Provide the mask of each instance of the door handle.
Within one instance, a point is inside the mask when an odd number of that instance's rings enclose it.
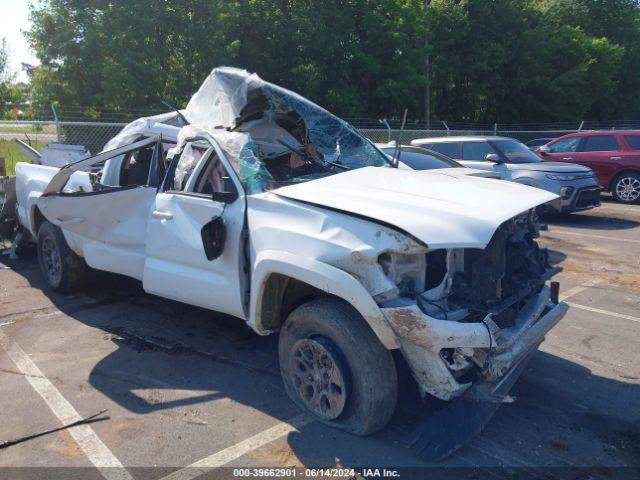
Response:
[[[622,157],[618,156],[614,156],[609,158],[612,160],[622,160]]]
[[[152,217],[157,219],[170,220],[174,217],[171,213],[155,210],[152,213]]]
[[[574,159],[571,157],[563,157],[562,160],[566,161],[570,161]]]

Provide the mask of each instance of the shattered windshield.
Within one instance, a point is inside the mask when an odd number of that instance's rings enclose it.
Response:
[[[350,125],[300,95],[264,81],[246,71],[225,67],[214,70],[187,106],[187,114],[193,122],[221,132],[218,136],[232,138],[221,131],[244,136],[240,149],[236,143],[230,156],[234,167],[249,194],[260,192],[368,166],[390,166],[388,158]]]
[[[303,98],[269,85],[248,93],[248,102],[236,120],[235,131],[249,133],[252,142],[246,147],[251,149],[251,155],[241,155],[237,166],[239,175],[251,193],[309,180],[367,166],[386,166],[390,164],[386,157],[350,125]]]

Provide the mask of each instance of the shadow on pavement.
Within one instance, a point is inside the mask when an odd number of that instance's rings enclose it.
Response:
[[[279,376],[277,353],[277,336],[263,337],[253,334],[241,320],[144,294],[139,282],[118,276],[102,274],[82,294],[71,296],[58,295],[46,288],[33,258],[23,258],[17,261],[2,261],[26,278],[33,288],[44,288],[58,309],[79,322],[104,331],[118,348],[96,362],[88,381],[94,388],[127,410],[140,415],[227,398],[256,410],[283,422],[300,413],[287,398]],[[569,360],[543,352],[537,352],[513,390],[517,402],[503,405],[483,433],[469,444],[440,464],[446,466],[521,464],[535,466],[561,464],[594,466],[603,463],[637,465],[640,461],[640,385],[602,377]],[[444,402],[421,403],[407,370],[401,370],[401,400],[392,422],[381,431],[367,438],[358,438],[314,422],[300,431],[289,434],[287,441],[293,453],[304,465],[325,466],[425,465],[402,446],[402,439],[435,409],[443,408]],[[165,389],[185,392],[185,398],[157,401],[139,392]],[[273,452],[269,459],[253,452],[255,461],[263,465],[281,457]]]
[[[567,255],[560,251],[551,249],[548,249],[549,260],[549,264],[555,267],[557,267],[561,266],[562,262],[567,258]]]
[[[640,226],[640,222],[633,220],[622,218],[592,214],[587,213],[566,215],[550,214],[546,215],[544,219],[551,227],[558,226],[581,229],[604,230],[619,230],[632,229]]]

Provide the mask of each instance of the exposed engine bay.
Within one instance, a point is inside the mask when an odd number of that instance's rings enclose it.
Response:
[[[552,269],[548,262],[548,254],[546,249],[540,249],[535,240],[538,236],[539,225],[535,212],[531,212],[510,220],[500,226],[485,249],[464,249],[463,254],[463,271],[457,270],[453,276],[448,296],[451,304],[468,310],[472,316],[491,314],[494,322],[501,328],[507,328],[513,326],[517,315],[527,299],[541,290],[547,280],[560,271],[558,268]]]
[[[407,255],[387,253],[380,256],[379,261],[386,275],[397,285],[398,296],[381,304],[394,329],[401,339],[401,347],[423,392],[448,400],[459,395],[478,380],[496,380],[541,341],[540,337],[531,338],[525,347],[517,346],[518,352],[510,351],[532,326],[556,304],[549,301],[550,289],[544,283],[560,270],[549,265],[547,251],[540,248],[535,240],[539,236],[540,225],[535,210],[530,210],[501,224],[485,248],[451,249],[436,249],[420,255]],[[491,364],[493,357],[507,351],[509,360],[498,367]],[[447,333],[454,323],[459,325]]]
[[[485,248],[453,249],[437,249],[420,256],[386,253],[380,256],[379,261],[386,275],[396,283],[400,297],[415,299],[427,315],[450,320],[478,321],[490,313],[494,322],[501,328],[513,326],[515,318],[526,300],[541,290],[547,280],[561,270],[549,266],[547,249],[540,249],[535,240],[539,235],[540,224],[536,212],[532,210],[501,224]]]

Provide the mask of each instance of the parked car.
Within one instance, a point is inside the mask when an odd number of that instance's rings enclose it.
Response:
[[[546,252],[535,242],[539,229],[535,208],[557,200],[557,195],[523,185],[434,171],[424,174],[393,167],[388,158],[351,126],[299,95],[266,82],[240,69],[215,68],[183,112],[191,125],[182,126],[175,137],[178,144],[167,151],[164,138],[175,134],[175,116],[160,120],[143,119],[130,125],[100,154],[59,169],[21,163],[16,166],[19,221],[37,240],[40,269],[50,288],[66,293],[85,286],[89,268],[114,272],[138,279],[149,293],[235,316],[261,335],[278,332],[280,369],[286,390],[294,403],[323,423],[363,436],[384,427],[394,413],[398,389],[393,349],[407,361],[422,394],[448,400],[470,394],[465,436],[480,430],[521,372],[526,360],[569,308],[558,300],[557,284],[545,285],[558,270],[549,266]],[[452,440],[443,432],[432,445],[434,458],[453,451],[462,441],[457,428]],[[477,406],[483,401],[489,402],[481,416]],[[168,133],[161,138],[153,133],[158,130]]]
[[[584,166],[593,169],[605,191],[609,191],[618,202],[630,204],[640,203],[640,131],[596,131],[592,132],[582,132],[565,135],[539,148],[537,152],[546,162],[560,160]]]
[[[511,138],[492,136],[450,137],[428,138],[413,140],[411,144],[439,152],[452,158],[468,167],[496,172],[500,174],[502,179],[536,187],[558,194],[562,200],[557,212],[564,213],[590,209],[600,205],[600,186],[593,172],[587,167],[569,163],[545,162],[523,144]]]
[[[455,174],[467,175],[488,178],[500,178],[500,176],[492,172],[465,167],[459,163],[439,153],[413,146],[403,145],[399,151],[399,163],[414,170],[423,171],[446,169],[456,168]],[[392,143],[375,145],[390,158],[393,159],[396,154],[396,146]]]
[[[548,143],[554,139],[553,137],[548,137],[550,138],[539,138],[530,140],[524,143],[530,150],[534,150],[535,151],[538,147]]]

